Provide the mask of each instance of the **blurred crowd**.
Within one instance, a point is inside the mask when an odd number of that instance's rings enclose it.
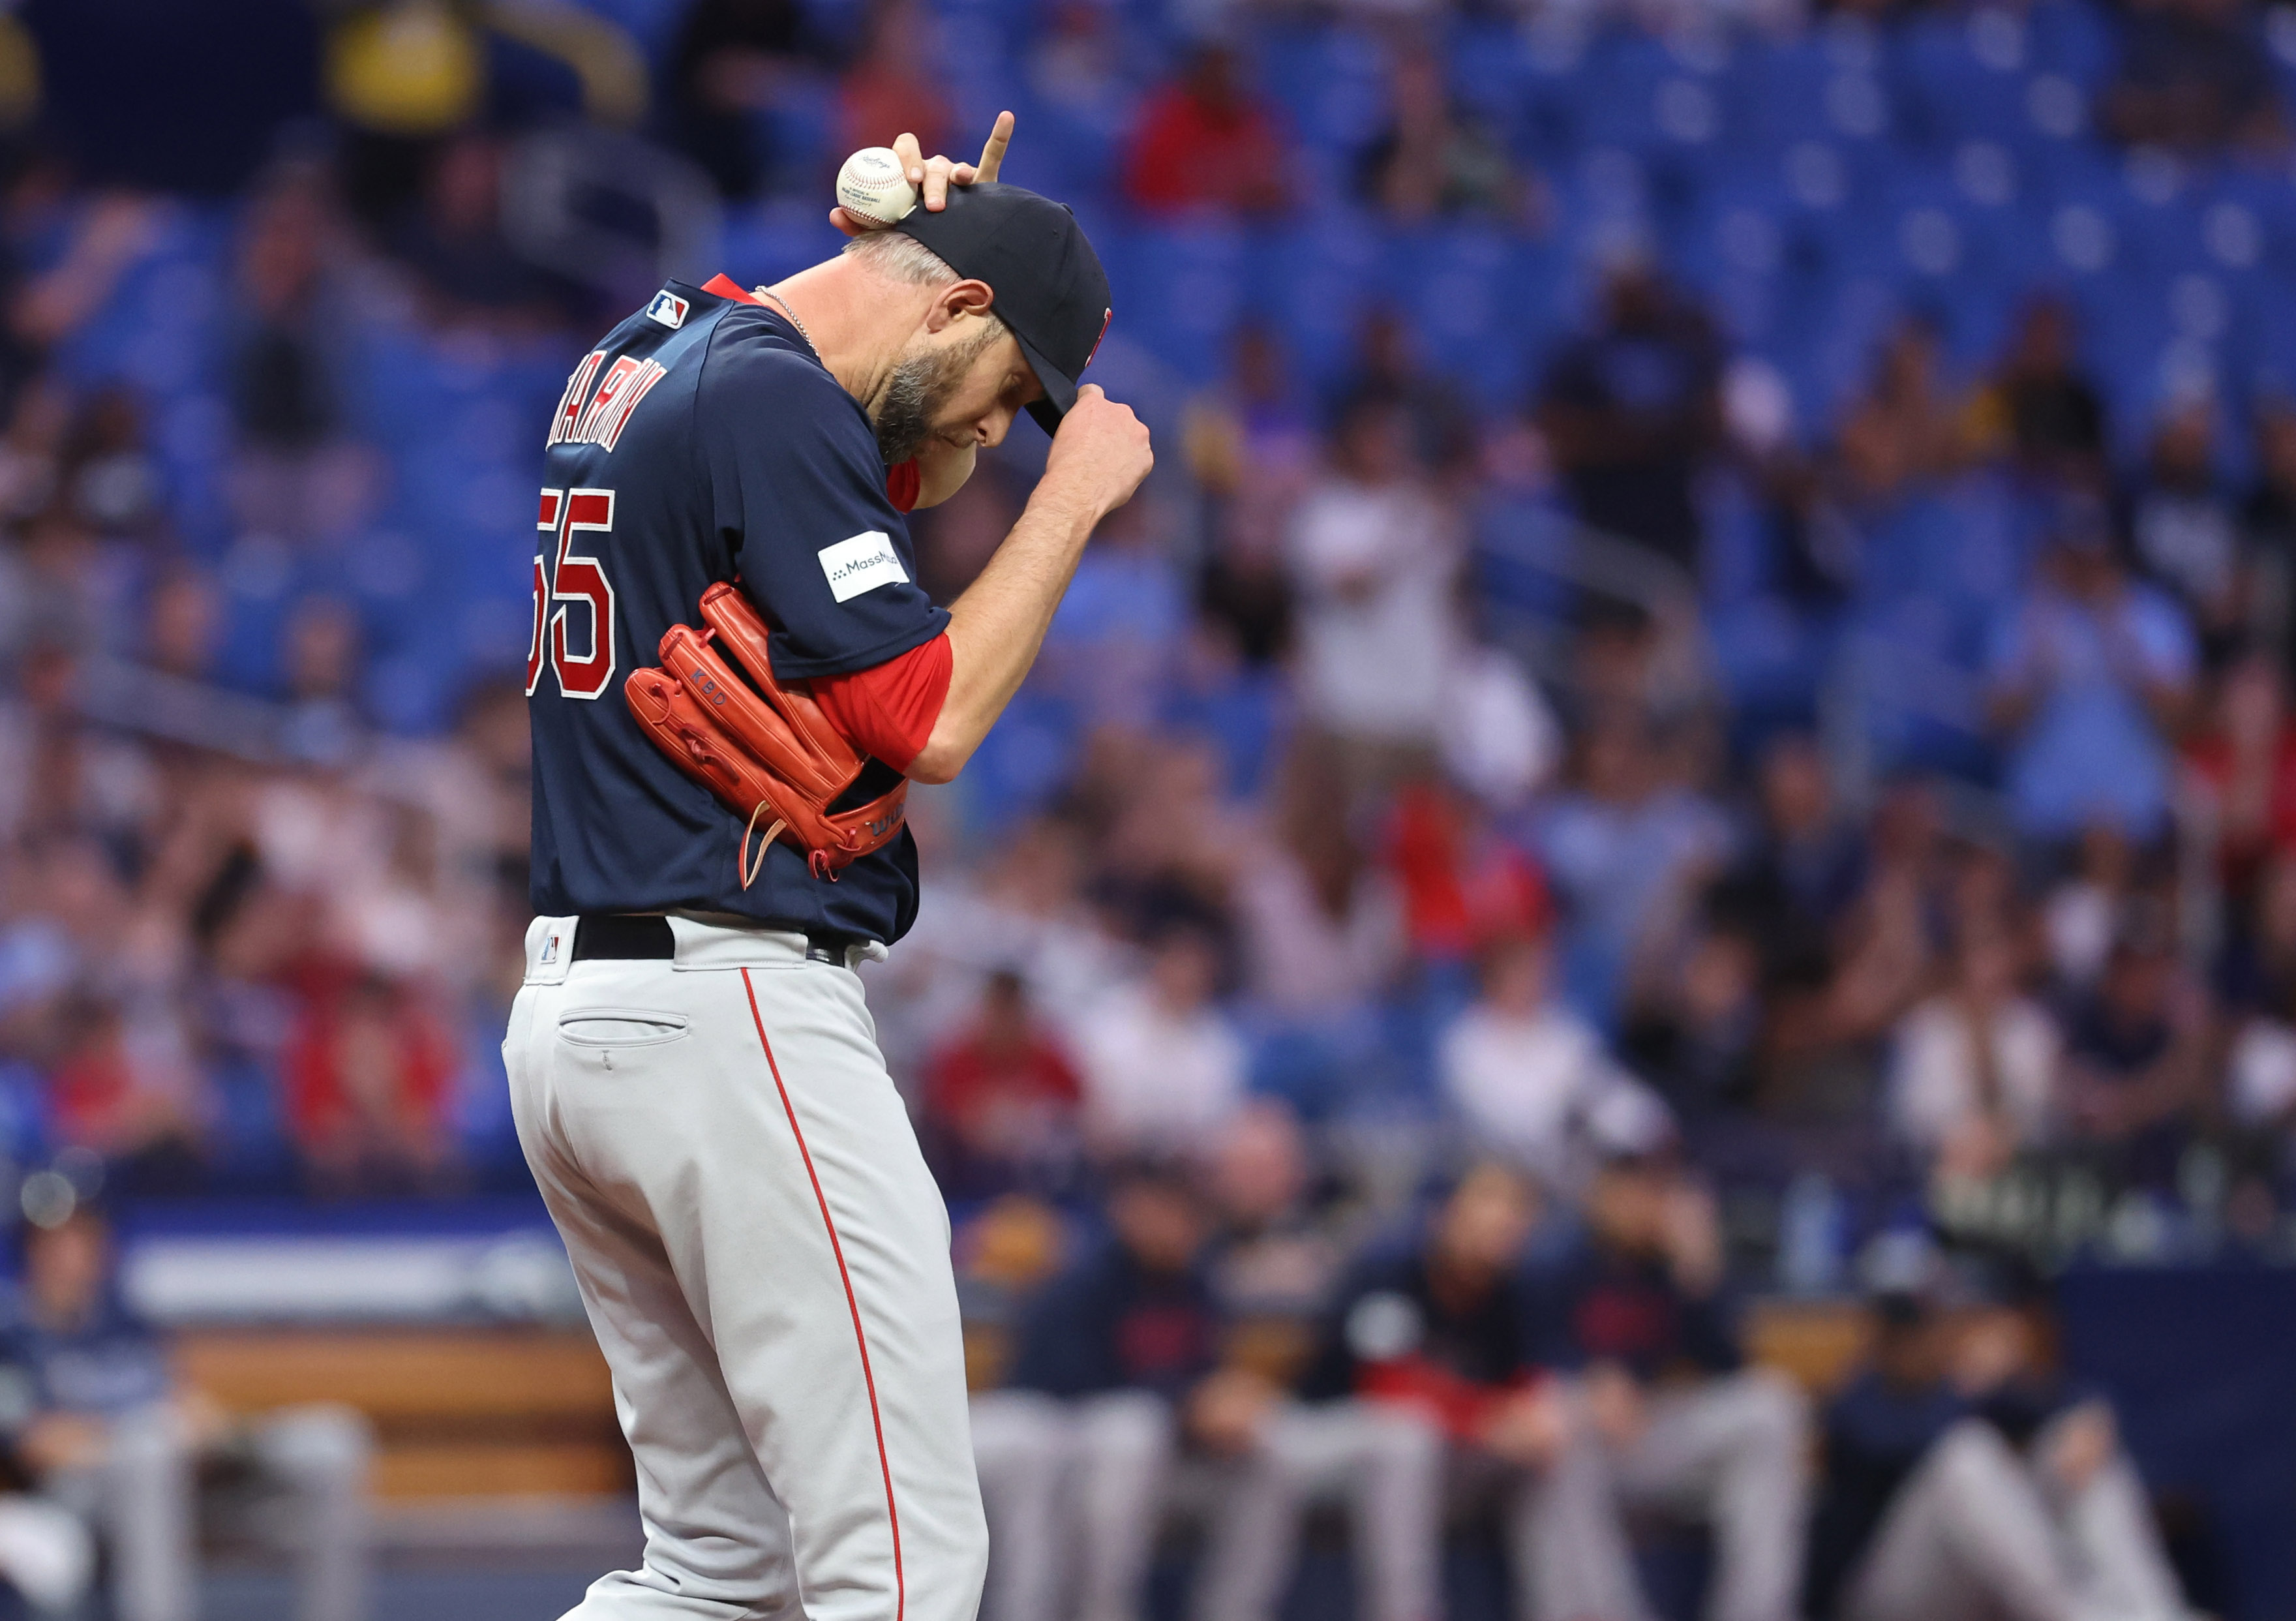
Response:
[[[193,142],[103,140],[73,88],[73,8],[0,12],[0,64],[46,52],[48,76],[0,94],[0,1149],[15,1166],[100,1163],[109,1196],[445,1197],[524,1186],[497,1055],[527,918],[525,725],[519,678],[533,463],[566,364],[660,275],[770,277],[827,252],[825,177],[843,151],[910,130],[962,157],[997,105],[1022,107],[1011,176],[1076,199],[1104,247],[1120,308],[1097,372],[1160,435],[1156,479],[1094,540],[1029,686],[962,782],[911,795],[927,884],[918,928],[868,979],[883,1043],[958,1218],[1004,1617],[1122,1614],[1143,1577],[1159,1493],[1213,1511],[1201,1602],[1215,1616],[1263,1611],[1315,1499],[1353,1503],[1372,1614],[1427,1621],[1445,1496],[1497,1506],[1537,1616],[1639,1616],[1628,1510],[1685,1504],[1717,1526],[1711,1614],[1761,1621],[1811,1599],[1881,1618],[1959,1613],[1934,1549],[2022,1616],[2176,1613],[2103,1409],[2051,1374],[2038,1276],[2070,1258],[2285,1257],[2296,1185],[2296,377],[2278,374],[2270,282],[2296,244],[2283,85],[2296,49],[2287,14],[2220,0],[1993,4],[1287,5],[620,0],[592,9],[234,1],[266,27],[276,72]],[[1874,1369],[1823,1419],[1742,1355],[1727,1301],[1746,1288],[1820,1295],[1865,1287],[1877,1302]],[[959,591],[1017,515],[1038,448],[1029,429],[915,530],[929,585]],[[1985,1250],[1986,1277],[1906,1245],[1923,1229]],[[1637,101],[1558,90],[1656,65]]]
[[[1509,400],[1447,373],[1400,299],[1363,305],[1335,367],[1298,364],[1285,323],[1242,311],[1200,378],[1127,333],[1109,365],[1162,421],[1165,471],[1094,544],[1028,690],[966,785],[917,796],[933,899],[873,990],[894,1060],[954,1193],[1073,1195],[1112,1158],[1193,1151],[1256,1100],[1280,1100],[1315,1135],[1319,1163],[1390,1203],[1468,1143],[1570,1193],[1606,1136],[1669,1141],[1712,1181],[1733,1243],[1771,1244],[1815,1288],[1902,1207],[2047,1162],[2063,1241],[2277,1243],[2296,1079],[2296,746],[2285,708],[2296,500],[2296,402],[2226,376],[2135,402],[2095,374],[2082,301],[2046,274],[2016,288],[1992,351],[1964,361],[1951,314],[1903,299],[1827,415],[1645,225],[1588,242],[1571,321]],[[294,123],[219,206],[112,184],[40,119],[8,145],[5,315],[5,933],[0,936],[1,1126],[18,1160],[91,1150],[132,1191],[301,1188],[328,1197],[514,1184],[493,1051],[523,916],[524,772],[512,623],[490,593],[520,561],[505,520],[529,438],[515,408],[619,293],[549,267],[518,230],[518,75],[433,82],[483,19],[407,4],[344,24],[332,124]],[[768,209],[816,178],[767,138],[827,85],[840,143],[897,122],[951,138],[952,96],[908,12],[809,15],[726,0],[660,20],[662,138],[693,152],[732,204]],[[1173,78],[1139,93],[1119,147],[1111,255],[1136,255],[1156,220],[1298,214],[1309,144],[1250,78],[1246,16],[1171,27]],[[2148,161],[2251,167],[2279,150],[2276,80],[2257,18],[2188,5],[2089,20],[2123,45],[2099,72],[2097,120]],[[1354,171],[1360,226],[1480,210],[1534,242],[1573,203],[1505,140],[1447,113],[1439,18],[1382,22],[1391,124]],[[916,528],[937,589],[961,589],[1024,495],[1033,445],[1020,445]],[[1777,52],[1845,14],[1744,24]],[[390,131],[423,109],[460,120],[433,135]]]

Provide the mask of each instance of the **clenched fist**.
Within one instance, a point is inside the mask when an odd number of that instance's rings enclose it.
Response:
[[[1064,415],[1052,446],[1041,489],[1078,501],[1097,516],[1103,516],[1127,503],[1154,466],[1150,432],[1129,407],[1108,398],[1099,386],[1087,384],[1079,389],[1074,405]]]

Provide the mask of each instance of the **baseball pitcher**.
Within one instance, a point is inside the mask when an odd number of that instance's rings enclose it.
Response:
[[[977,168],[898,148],[924,198],[902,221],[769,288],[668,283],[579,361],[550,427],[538,511],[528,675],[534,749],[533,924],[504,1048],[521,1144],[571,1257],[636,1460],[645,1549],[641,1568],[600,1578],[569,1620],[972,1621],[986,1565],[946,1212],[882,1058],[854,965],[900,939],[918,909],[917,852],[901,817],[906,782],[954,778],[1021,682],[1095,525],[1129,497],[1152,467],[1149,435],[1129,410],[1079,381],[1109,322],[1108,285],[1095,251],[1065,207],[993,179],[1008,119]],[[918,586],[905,507],[949,492],[1025,407],[1054,437],[1043,480],[980,577],[946,611]]]

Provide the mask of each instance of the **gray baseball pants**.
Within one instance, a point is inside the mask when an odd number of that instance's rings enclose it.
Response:
[[[974,1621],[988,1540],[972,1460],[947,1212],[878,1050],[860,982],[849,965],[808,961],[802,937],[673,916],[674,961],[570,961],[574,920],[538,918],[528,932],[528,978],[515,1002],[504,1049],[520,1141],[568,1250],[613,1382],[619,1420],[635,1455],[645,1549],[640,1568],[602,1576],[568,1621]]]
[[[1628,1506],[1648,1506],[1706,1521],[1715,1533],[1716,1567],[1705,1607],[1710,1621],[1792,1621],[1798,1610],[1808,1492],[1807,1398],[1791,1380],[1767,1370],[1748,1370],[1683,1389],[1652,1392],[1644,1429],[1629,1447],[1612,1447],[1595,1435],[1582,1411],[1575,1412],[1574,1437],[1550,1468],[1521,1478],[1510,1510],[1511,1538],[1519,1576],[1536,1621],[1573,1621],[1588,1616],[1644,1621],[1652,1613],[1635,1576],[1623,1513]]]
[[[1431,1621],[1440,1609],[1438,1551],[1442,1536],[1442,1433],[1413,1414],[1356,1401],[1275,1407],[1252,1450],[1234,1458],[1182,1458],[1168,1403],[1139,1390],[1063,1401],[1028,1391],[993,1391],[973,1402],[973,1438],[997,1554],[989,1565],[989,1621],[1137,1621],[1156,1535],[1168,1505],[1197,1516],[1206,1530],[1192,1612],[1201,1621],[1271,1621],[1300,1549],[1300,1522],[1311,1502],[1337,1498],[1350,1508],[1366,1621]]]
[[[1843,1612],[1853,1621],[1929,1621],[1944,1616],[1976,1621],[2182,1621],[2188,1612],[2168,1562],[2140,1483],[2124,1456],[2113,1456],[2076,1494],[2062,1494],[1990,1425],[1965,1419],[1939,1439],[1893,1499],[1874,1543],[1849,1586]],[[2035,1453],[2046,1456],[2052,1433],[2046,1427],[2035,1439]]]
[[[1319,1405],[1287,1404],[1271,1413],[1254,1449],[1238,1458],[1181,1458],[1169,1404],[1148,1392],[1127,1391],[1065,1401],[1029,1392],[998,1391],[975,1400],[975,1446],[995,1541],[988,1615],[994,1621],[1137,1621],[1157,1531],[1168,1506],[1196,1513],[1206,1531],[1192,1609],[1198,1621],[1270,1621],[1284,1594],[1306,1508],[1316,1500],[1342,1500],[1349,1508],[1366,1621],[1432,1621],[1439,1612],[1443,1441],[1439,1430],[1410,1413],[1354,1401]]]
[[[316,1404],[280,1410],[259,1420],[242,1439],[255,1477],[246,1488],[215,1504],[223,1523],[291,1556],[294,1569],[298,1621],[367,1621],[371,1569],[369,1483],[373,1442],[365,1420],[346,1408]],[[45,1490],[102,1527],[111,1557],[111,1609],[120,1621],[189,1621],[199,1612],[199,1456],[178,1410],[163,1404],[134,1410],[112,1419],[101,1463],[48,1480]]]

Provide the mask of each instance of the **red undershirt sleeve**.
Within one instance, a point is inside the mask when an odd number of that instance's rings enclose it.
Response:
[[[954,655],[946,633],[924,643],[875,667],[845,675],[815,679],[809,684],[813,697],[840,730],[857,749],[904,773],[925,746],[947,696]]]

